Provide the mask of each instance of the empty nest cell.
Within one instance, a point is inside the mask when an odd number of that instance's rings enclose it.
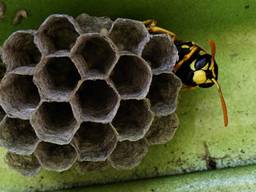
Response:
[[[64,50],[70,50],[74,44],[76,40],[79,35],[80,31],[79,27],[75,20],[70,16],[64,15],[59,15],[55,14],[48,17],[44,22],[39,28],[36,34],[35,41],[43,54],[48,54],[53,53],[57,51]]]
[[[146,138],[149,144],[152,145],[160,144],[164,144],[170,141],[173,137],[174,136],[179,124],[179,121],[177,116],[176,113],[173,113],[167,116],[159,117],[157,117],[155,118],[149,130],[146,135]]]
[[[37,135],[41,140],[62,145],[64,144],[68,144],[71,140],[75,132],[78,128],[78,126],[79,126],[77,121],[74,117],[70,104],[66,102],[45,102],[41,103],[37,110],[32,116],[31,123],[35,130]]]
[[[35,154],[43,168],[54,171],[61,172],[69,169],[75,162],[77,158],[77,154],[74,148],[70,145],[58,145],[49,143],[41,142],[38,146],[35,152]]]
[[[3,62],[6,64],[7,72],[9,72],[17,68],[22,67],[34,67],[39,62],[41,58],[41,54],[37,47],[34,43],[34,31],[28,30],[30,31],[18,31],[12,34],[5,42],[3,46],[3,50],[2,54]]]
[[[6,67],[1,61],[1,53],[0,55],[0,78],[1,80],[4,76],[6,72]]]
[[[151,103],[151,110],[158,116],[165,116],[172,113],[176,110],[178,94],[181,88],[182,84],[181,80],[175,75],[175,74],[172,73],[168,74],[162,74],[154,76],[151,85],[147,98],[149,98]]]
[[[25,176],[34,176],[38,174],[41,169],[41,167],[38,160],[33,154],[31,155],[19,155],[14,153],[8,152],[7,153],[5,157],[5,161],[9,167],[15,170]]]
[[[6,148],[11,152],[18,154],[25,155],[29,155],[33,153],[39,141],[33,129],[28,120],[23,120],[14,118],[10,118],[6,116],[0,124],[0,145]]]
[[[79,161],[105,161],[114,149],[116,145],[117,141],[117,138],[115,133],[111,125],[109,124],[93,123],[89,122],[85,122],[83,123],[82,123],[79,129],[75,135],[74,138],[73,142],[76,147],[79,157]]]
[[[131,169],[139,165],[147,153],[148,151],[148,147],[147,142],[143,139],[138,141],[133,142],[127,141],[119,142],[116,147],[112,154],[110,155],[109,159],[110,165],[117,169]]]
[[[110,30],[109,36],[117,46],[118,47],[120,51],[128,51],[137,54],[141,54],[143,48],[145,44],[149,39],[149,34],[146,28],[142,22],[136,21],[135,20],[118,18],[114,22]]]
[[[80,84],[80,86],[76,93],[71,100],[74,111],[76,117],[80,117],[81,121],[90,121],[95,122],[106,123],[111,122],[115,115],[119,105],[120,100],[118,95],[115,89],[110,84],[103,80],[86,80]]]
[[[146,44],[142,53],[142,57],[149,63],[152,69],[153,74],[167,73],[171,72],[178,59],[178,53],[177,49],[172,40],[168,35],[164,34],[160,34],[158,35],[152,35],[149,42]]]
[[[3,63],[2,58],[2,54],[3,50],[1,46],[0,49],[0,78],[1,80],[4,76],[6,72],[6,65]]]
[[[43,99],[49,100],[62,101],[67,101],[71,95],[76,86],[78,82],[81,78],[76,67],[68,56],[65,54],[61,55],[45,57],[42,61],[37,67],[34,77],[34,81],[38,88],[41,95]]]
[[[114,127],[118,133],[118,137],[119,141],[127,140],[134,141],[138,140],[144,137],[144,136],[149,129],[154,118],[153,114],[150,109],[149,101],[147,100],[122,100],[121,103],[117,113],[112,123]]]
[[[77,41],[76,44],[72,50],[71,56],[73,60],[77,65],[79,70],[83,77],[91,76],[95,76],[104,77],[108,76],[110,72],[113,68],[118,56],[117,55],[117,49],[113,43],[108,37],[95,33],[91,33],[89,34],[85,34],[80,36]]]
[[[96,32],[101,34],[104,33],[108,32],[108,31],[112,25],[112,21],[113,22],[110,18],[106,17],[101,17],[91,16],[87,14],[83,13],[84,14],[80,14],[76,19],[76,20],[81,28],[81,30],[85,33],[94,33]]]
[[[111,79],[114,83],[118,91],[122,98],[123,99],[140,99],[144,98],[147,94],[149,89],[152,78],[151,70],[150,69],[147,63],[141,58],[135,55],[131,54],[123,54],[119,59],[111,75]]]
[[[23,75],[11,74],[7,74],[2,80],[0,87],[0,90],[1,104],[3,108],[8,115],[12,117],[15,117],[23,119],[29,119],[31,115],[34,111],[39,103],[40,99],[40,97],[37,89],[33,82],[32,76]]]
[[[0,121],[2,121],[2,120],[5,116],[6,114],[2,107],[0,105]]]

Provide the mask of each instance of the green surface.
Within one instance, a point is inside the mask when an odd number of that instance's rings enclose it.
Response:
[[[92,172],[83,174],[77,173],[75,169],[61,173],[42,171],[40,175],[32,178],[24,177],[9,169],[3,162],[4,150],[0,152],[0,191],[22,191],[39,189],[44,190],[96,183],[102,183],[165,175],[171,175],[216,168],[230,167],[255,163],[256,159],[256,152],[255,148],[256,140],[256,103],[252,101],[256,95],[255,87],[256,81],[254,73],[256,60],[255,52],[256,48],[256,0],[150,0],[125,0],[121,1],[115,0],[60,0],[6,0],[7,8],[7,14],[5,20],[0,22],[0,42],[7,38],[13,30],[31,28],[37,28],[47,15],[54,13],[65,13],[75,16],[83,12],[99,16],[106,15],[113,18],[124,17],[142,20],[150,18],[158,19],[160,26],[173,30],[182,39],[194,40],[209,50],[207,43],[208,39],[214,39],[217,44],[217,59],[220,70],[220,79],[229,110],[230,124],[228,128],[223,128],[222,114],[216,89],[198,89],[194,91],[183,92],[179,100],[178,114],[180,118],[181,124],[173,140],[166,145],[151,147],[147,156],[138,168],[128,171],[118,171],[111,169],[101,172]],[[19,25],[15,26],[11,25],[15,11],[20,8],[26,8],[29,13],[29,18],[25,20]]]
[[[244,192],[255,192],[256,184],[256,166],[241,167],[232,169],[224,170],[212,171],[201,173],[195,173],[178,176],[161,177],[159,178],[128,182],[127,183],[123,183],[104,185],[95,186],[91,187],[87,187],[79,189],[78,188],[74,189],[57,191],[58,192],[103,192],[101,191],[108,192],[147,192],[237,192],[235,191]]]

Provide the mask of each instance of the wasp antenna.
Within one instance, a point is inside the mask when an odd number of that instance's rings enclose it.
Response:
[[[223,111],[224,125],[226,128],[228,125],[228,112],[227,107],[225,102],[224,97],[222,93],[222,91],[220,85],[217,80],[213,79],[212,80],[213,82],[217,87],[220,98],[222,109]]]
[[[227,108],[222,91],[220,85],[216,79],[215,81],[214,77],[212,80],[213,82],[217,87],[220,98],[222,109],[223,111],[224,125],[226,128],[228,124],[228,113]],[[208,42],[211,48],[211,63],[214,64],[215,58],[216,49],[216,45],[215,41],[211,40],[208,41]]]
[[[208,41],[208,42],[211,48],[212,61],[210,62],[214,62],[216,50],[216,45],[215,41],[211,40]]]

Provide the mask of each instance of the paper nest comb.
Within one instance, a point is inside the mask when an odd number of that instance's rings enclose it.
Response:
[[[119,18],[113,21],[105,17],[93,17],[83,13],[75,19],[66,15],[50,15],[37,30],[16,31],[4,42],[2,58],[6,66],[6,73],[0,84],[1,117],[0,130],[0,144],[7,149],[6,160],[7,164],[24,175],[35,175],[43,168],[59,172],[67,170],[75,163],[83,172],[101,168],[108,164],[117,169],[130,169],[138,165],[146,154],[150,145],[165,143],[171,139],[178,125],[178,120],[175,113],[178,93],[181,87],[181,81],[171,72],[178,58],[178,52],[170,37],[164,34],[149,34],[143,23],[135,20]]]

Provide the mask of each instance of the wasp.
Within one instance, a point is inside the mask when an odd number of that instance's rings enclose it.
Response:
[[[214,85],[216,86],[218,91],[223,112],[224,126],[227,127],[228,123],[228,113],[227,108],[221,88],[221,87],[218,81],[218,67],[215,60],[216,45],[213,40],[209,40],[209,45],[211,48],[211,54],[208,53],[196,43],[189,41],[176,40],[176,34],[166,29],[157,26],[157,21],[152,19],[144,21],[144,23],[150,33],[164,33],[171,36],[178,50],[179,59],[175,65],[173,71],[182,81],[184,86],[188,88],[193,88],[197,87],[206,88],[212,87]]]

